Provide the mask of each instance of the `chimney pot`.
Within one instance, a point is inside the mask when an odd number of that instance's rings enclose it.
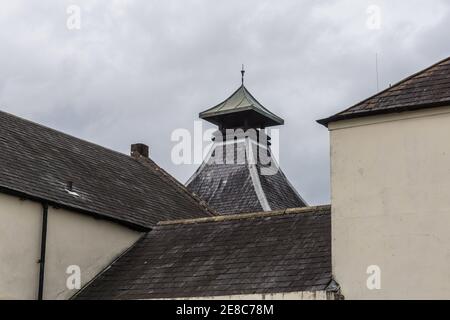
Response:
[[[131,156],[134,157],[138,157],[140,156],[148,158],[149,156],[149,148],[147,145],[140,143],[136,143],[138,144],[132,144],[131,147]]]

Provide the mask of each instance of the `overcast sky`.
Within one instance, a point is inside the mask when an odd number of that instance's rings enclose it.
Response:
[[[260,1],[185,1],[124,1],[63,1],[12,1],[0,0],[0,110],[12,113],[127,154],[131,143],[142,142],[149,145],[151,158],[184,183],[198,166],[176,165],[171,162],[171,132],[178,128],[192,129],[199,112],[222,101],[240,85],[240,69],[243,62],[246,67],[246,86],[261,103],[286,121],[280,129],[280,160],[283,171],[306,200],[313,204],[329,202],[329,142],[327,129],[317,124],[315,120],[331,115],[375,93],[377,89],[375,58],[378,53],[379,90],[450,55],[450,2],[445,0],[423,1],[345,1]],[[75,3],[81,10],[80,29],[69,29],[67,8]],[[382,20],[373,20],[377,16],[376,7]]]

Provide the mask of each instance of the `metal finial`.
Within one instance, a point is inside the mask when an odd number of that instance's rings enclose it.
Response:
[[[244,77],[245,71],[244,66],[242,63],[241,78],[242,86],[244,83]]]

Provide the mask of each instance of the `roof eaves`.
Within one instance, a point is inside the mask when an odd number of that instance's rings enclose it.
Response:
[[[266,108],[247,90],[245,86],[242,85],[226,99],[220,103],[211,108],[199,113],[199,117],[206,120],[206,119],[222,115],[244,111],[253,110],[258,113],[272,120],[278,125],[284,125],[284,120],[273,113]],[[244,96],[251,104],[247,106],[235,108],[227,110],[220,110],[227,102],[233,96],[242,88]],[[220,107],[217,111],[212,111],[217,108]],[[257,104],[251,103],[251,100]]]
[[[450,106],[450,100],[436,102],[423,104],[397,106],[389,108],[383,109],[363,111],[343,114],[339,113],[330,117],[322,119],[316,120],[316,122],[328,128],[328,124],[332,122],[351,119],[363,117],[379,115],[386,114],[399,113],[408,111],[412,111],[429,108],[434,108],[446,106]]]
[[[260,108],[253,106],[255,105],[252,105],[248,106],[239,108],[239,110],[233,109],[228,110],[218,111],[212,114],[205,115],[201,113],[198,115],[202,119],[208,120],[207,119],[222,115],[241,112],[252,110],[270,119],[277,125],[282,125],[284,124],[284,120],[270,112],[265,111]]]
[[[256,109],[252,106],[248,106],[244,107],[240,107],[239,110],[234,109],[230,109],[226,110],[216,111],[212,113],[204,115],[206,114],[203,112],[199,114],[199,117],[202,119],[207,119],[211,117],[233,113],[246,111],[250,110],[254,110]]]
[[[276,115],[262,105],[244,86],[244,94],[246,95],[248,94],[251,98],[253,100],[259,105],[259,108],[254,107],[256,108],[254,109],[259,109],[259,110],[261,114],[264,114],[270,118],[274,121],[280,124],[280,125],[284,124],[284,119],[281,118]]]
[[[133,222],[126,219],[122,219],[106,214],[84,209],[80,207],[69,205],[65,203],[60,201],[56,201],[52,199],[45,198],[9,188],[8,187],[0,186],[0,193],[1,193],[32,201],[41,203],[45,203],[56,208],[60,208],[88,215],[98,219],[106,220],[117,223],[135,230],[140,231],[148,231],[152,228],[149,225]]]
[[[285,120],[277,116],[271,112],[264,108],[262,111],[260,108],[254,108],[254,110],[265,116],[269,118],[273,121],[278,125],[283,125]]]

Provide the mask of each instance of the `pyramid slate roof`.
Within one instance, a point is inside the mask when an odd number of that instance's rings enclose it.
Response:
[[[207,203],[210,208],[221,214],[232,214],[274,210],[306,206],[306,203],[290,183],[272,156],[270,148],[266,149],[252,160],[248,149],[251,142],[257,144],[258,148],[263,148],[254,141],[241,139],[233,141],[234,153],[227,152],[227,146],[222,143],[214,143],[211,154],[198,169],[187,183],[187,188],[196,195]],[[217,161],[219,151],[224,156],[221,162]]]
[[[330,205],[259,213],[224,216],[167,222],[161,223],[146,235],[134,246],[77,295],[76,299],[145,299],[191,297],[223,296],[238,294],[256,294],[327,290],[328,286],[332,281],[331,258],[331,228]]]
[[[450,105],[450,57],[445,59],[427,68],[412,75],[381,92],[358,103],[345,110],[325,119],[318,120],[318,123],[327,126],[330,122],[366,116],[422,109]]]

